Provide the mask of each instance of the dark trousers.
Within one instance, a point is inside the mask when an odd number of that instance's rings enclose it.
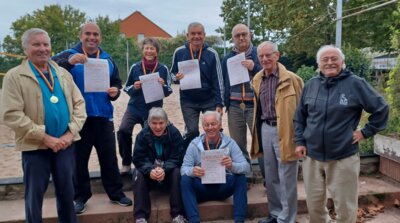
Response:
[[[23,177],[25,188],[25,205],[26,223],[42,223],[42,212],[43,198],[49,184],[50,174],[54,185],[57,202],[58,223],[76,223],[77,221],[74,209],[73,197],[74,197],[73,175],[74,171],[74,147],[70,147],[64,150],[54,153],[51,149],[30,151],[22,152],[22,167],[24,175]]]
[[[125,196],[122,190],[122,180],[119,172],[116,154],[116,147],[114,129],[114,123],[104,118],[88,117],[80,133],[82,139],[76,143],[76,171],[75,194],[75,201],[81,201],[85,203],[92,196],[90,183],[90,179],[88,167],[89,160],[93,145],[97,152],[99,161],[102,181],[103,186],[108,196],[112,200],[118,200]]]
[[[181,100],[181,109],[185,124],[185,132],[183,136],[184,142],[184,148],[186,149],[192,140],[199,135],[199,122],[200,112],[205,113],[203,112],[210,111],[215,111],[216,108],[213,100],[210,100],[210,101],[198,103],[186,102],[182,102]]]
[[[184,215],[184,210],[182,201],[181,197],[180,182],[180,168],[174,168],[171,172],[167,173],[164,180],[161,184],[158,182],[150,179],[149,175],[143,175],[140,171],[136,170],[136,176],[134,175],[133,183],[134,205],[134,215],[135,219],[143,218],[148,219],[150,215],[151,207],[151,202],[149,193],[151,189],[158,189],[156,188],[168,189],[170,193],[169,201],[170,203],[170,214],[172,218],[176,217],[178,215]]]
[[[200,178],[196,177],[190,177],[185,175],[181,177],[181,190],[183,202],[187,217],[190,223],[200,223],[200,218],[198,208],[198,202],[214,200],[224,200],[233,195],[234,211],[234,221],[244,221],[245,219],[247,208],[247,186],[246,179],[245,175],[239,174],[230,175],[226,174],[226,184],[202,184]]]
[[[145,120],[132,114],[128,111],[126,111],[123,116],[119,129],[117,133],[117,136],[119,148],[119,152],[122,159],[122,165],[129,166],[131,165],[132,161],[132,135],[133,129],[136,124],[140,124],[143,128]]]

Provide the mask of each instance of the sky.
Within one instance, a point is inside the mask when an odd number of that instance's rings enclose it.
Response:
[[[218,34],[214,31],[219,27],[223,27],[223,20],[219,15],[221,11],[222,0],[131,0],[0,0],[0,41],[2,42],[6,35],[13,35],[10,28],[12,23],[21,17],[27,14],[31,14],[38,9],[43,9],[45,5],[58,4],[62,6],[70,5],[74,8],[86,13],[87,17],[94,18],[100,15],[104,16],[108,15],[110,19],[114,20],[126,18],[135,11],[139,11],[145,16],[173,36],[186,30],[187,26],[190,22],[196,21],[202,23],[205,27],[207,35],[213,35]]]

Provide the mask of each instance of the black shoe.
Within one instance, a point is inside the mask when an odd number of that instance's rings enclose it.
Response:
[[[275,218],[271,216],[269,217],[268,218],[259,220],[258,223],[278,223],[276,218]]]
[[[111,200],[111,202],[117,204],[121,206],[131,206],[133,204],[132,200],[127,197],[122,197],[121,199],[117,200]]]
[[[85,203],[81,201],[77,201],[74,206],[74,209],[76,214],[80,214],[86,211],[86,203]]]

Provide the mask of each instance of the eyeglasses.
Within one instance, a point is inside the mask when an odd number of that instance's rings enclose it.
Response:
[[[266,54],[259,54],[258,56],[260,60],[265,57],[265,58],[270,59],[271,59],[276,52],[275,50],[274,52]]]
[[[338,57],[325,57],[321,59],[321,62],[326,63],[330,62],[329,61],[329,60],[333,63],[337,62],[341,59]]]
[[[244,37],[243,38],[248,36],[249,33],[247,32],[241,32],[243,33],[238,33],[234,35],[234,39],[235,38],[239,39],[240,37]]]

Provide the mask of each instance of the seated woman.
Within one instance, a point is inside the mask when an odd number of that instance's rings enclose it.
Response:
[[[144,123],[147,119],[149,110],[154,107],[163,107],[163,100],[153,101],[155,102],[146,103],[142,87],[142,83],[139,78],[141,76],[153,73],[158,73],[159,77],[158,82],[162,85],[165,97],[169,96],[172,92],[170,85],[171,83],[168,67],[158,61],[158,54],[160,50],[160,45],[157,39],[151,38],[145,38],[142,43],[142,59],[134,64],[132,65],[127,82],[126,82],[124,90],[130,97],[126,111],[123,116],[120,127],[117,134],[119,150],[122,160],[122,165],[121,174],[126,174],[130,173],[132,160],[132,135],[133,129],[136,124],[140,124],[143,128]]]
[[[180,169],[185,151],[183,147],[183,139],[178,129],[169,123],[166,112],[161,108],[152,108],[149,112],[148,121],[148,125],[137,135],[134,148],[133,163],[136,168],[133,181],[134,207],[134,217],[137,223],[146,223],[150,215],[151,207],[151,203],[149,193],[151,188],[161,188],[165,187],[169,189],[170,193],[170,204],[172,223],[182,223],[187,222],[183,216],[184,212],[180,191]]]

